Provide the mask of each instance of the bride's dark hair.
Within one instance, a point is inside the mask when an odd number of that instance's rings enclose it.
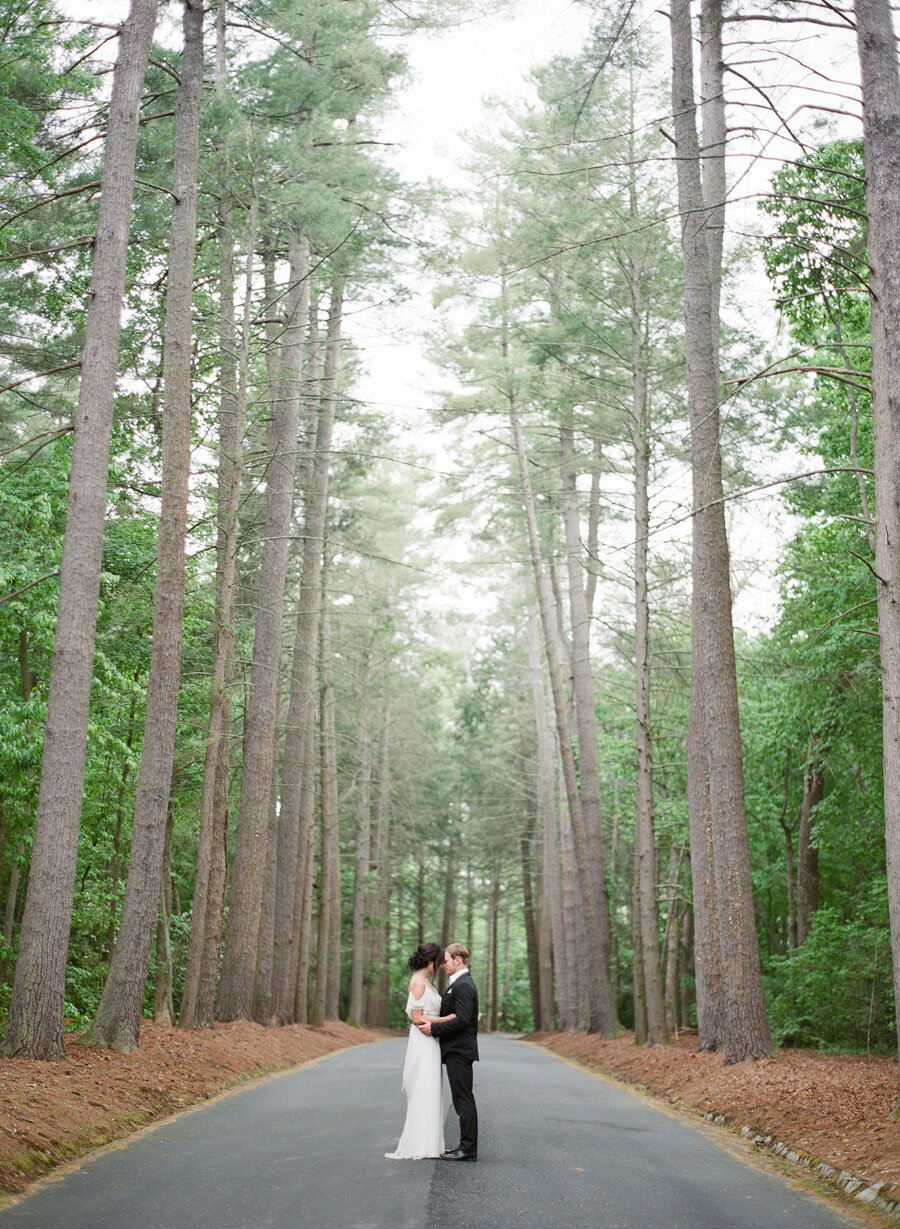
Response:
[[[431,963],[436,969],[442,963],[444,952],[438,943],[429,942],[420,945],[408,960],[408,970],[415,971],[424,969]]]

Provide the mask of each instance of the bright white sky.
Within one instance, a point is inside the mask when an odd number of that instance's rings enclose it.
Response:
[[[471,20],[443,32],[416,35],[406,41],[412,76],[383,125],[383,139],[396,143],[389,156],[405,180],[420,181],[430,178],[457,186],[464,186],[465,132],[477,133],[487,121],[483,99],[488,95],[511,101],[529,97],[528,70],[555,55],[576,52],[589,31],[589,8],[569,0],[512,0],[501,15]],[[400,446],[413,445],[425,464],[443,471],[456,465],[443,436],[432,426],[427,412],[449,381],[427,362],[423,333],[431,318],[431,288],[417,276],[413,297],[401,306],[369,308],[351,316],[348,329],[361,352],[367,372],[355,392],[401,429]],[[773,27],[771,33],[785,54],[766,55],[765,30],[755,25],[750,33],[763,44],[754,49],[753,60],[763,62],[755,75],[777,98],[792,127],[809,129],[812,113],[804,104],[815,102],[853,110],[855,70],[851,43],[830,35],[812,41],[807,27]],[[736,576],[751,577],[737,594],[736,620],[748,627],[767,625],[775,614],[774,562],[789,529],[777,493],[729,505],[732,552]],[[760,223],[754,193],[762,189],[779,156],[796,151],[777,139],[759,152],[764,155],[735,193],[738,198],[729,210],[729,226],[737,232],[755,229]],[[435,611],[449,600],[464,613],[476,614],[488,593],[470,580],[461,584],[448,573],[443,584],[437,584],[429,604]],[[743,284],[741,293],[765,333],[773,328],[770,292],[762,276]],[[665,37],[664,22],[651,0],[639,1],[637,11]],[[797,458],[771,458],[771,475],[780,476],[807,467]],[[666,496],[675,504],[689,499],[688,473],[674,479]],[[453,543],[438,544],[447,564],[466,555],[466,540],[458,536]],[[627,557],[628,526],[613,527],[607,546]],[[104,18],[114,20],[127,12],[127,0],[103,0]],[[759,101],[752,88],[732,79],[730,96]],[[97,8],[87,0],[62,0],[67,9],[80,14]],[[746,58],[732,48],[726,55],[747,73]],[[689,522],[667,536],[689,541]]]
[[[507,101],[528,97],[528,69],[556,54],[576,52],[590,30],[587,7],[563,0],[522,0],[501,16],[474,21],[449,31],[415,37],[409,45],[413,78],[384,127],[385,139],[400,143],[391,158],[405,178],[419,180],[429,177],[457,186],[466,183],[461,167],[468,154],[463,132],[477,133],[486,121],[483,99],[487,94]],[[404,428],[404,434],[438,470],[456,467],[439,433],[428,423],[427,406],[436,404],[436,391],[449,384],[425,359],[422,330],[430,318],[430,288],[421,285],[411,301],[401,306],[361,313],[350,326],[368,370],[359,394]],[[790,532],[777,491],[728,505],[736,590],[736,620],[749,628],[767,626],[774,617],[777,598],[773,571],[779,546]],[[790,96],[782,90],[786,115],[813,97],[803,86],[822,88],[817,69],[839,77],[846,48],[826,41],[813,48],[798,35],[785,58],[764,56],[765,85],[793,82]],[[470,579],[462,587],[449,579],[432,594],[437,605],[446,599],[475,615],[488,593]],[[787,147],[775,137],[735,195],[752,197],[764,184]],[[744,302],[754,302],[762,331],[772,331],[771,291],[761,275],[742,288]],[[738,231],[760,227],[755,199],[738,200],[729,212],[729,223]],[[610,528],[607,543],[627,567],[629,530],[627,524]],[[672,506],[689,502],[689,474],[675,475],[665,497]],[[773,457],[770,474],[779,476],[807,468],[805,460]],[[459,537],[444,550],[446,561],[464,558],[467,544]],[[643,17],[666,35],[662,20],[647,3]],[[690,523],[686,522],[665,537],[689,541]],[[790,119],[794,126],[808,127],[810,112],[800,111]],[[797,68],[796,59],[812,62],[812,70]]]

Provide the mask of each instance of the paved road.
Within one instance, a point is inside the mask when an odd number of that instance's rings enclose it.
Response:
[[[701,1131],[672,1118],[632,1094],[590,1076],[527,1044],[487,1037],[475,1075],[482,1136],[478,1165],[387,1161],[382,1155],[397,1144],[403,1111],[399,1082],[405,1042],[396,1040],[343,1051],[303,1069],[232,1094],[91,1159],[0,1214],[0,1229],[415,1229],[743,1229],[846,1229],[851,1222],[835,1209],[729,1153]],[[448,1143],[456,1144],[455,1117],[448,1117]]]

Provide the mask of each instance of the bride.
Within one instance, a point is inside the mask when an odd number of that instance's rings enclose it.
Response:
[[[412,973],[405,1012],[412,1020],[404,1065],[402,1085],[407,1099],[407,1113],[401,1137],[395,1152],[385,1154],[388,1159],[420,1159],[440,1156],[444,1150],[441,1052],[438,1040],[419,1031],[416,1025],[424,1020],[437,1021],[450,1020],[452,1016],[440,1017],[440,997],[429,979],[442,962],[443,950],[437,943],[426,943],[419,946],[407,963]]]

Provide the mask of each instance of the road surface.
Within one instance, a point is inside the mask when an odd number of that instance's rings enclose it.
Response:
[[[482,1061],[475,1067],[481,1138],[478,1164],[388,1161],[383,1154],[394,1148],[402,1126],[403,1104],[399,1086],[405,1041],[396,1040],[353,1048],[227,1096],[85,1160],[76,1170],[42,1183],[34,1193],[0,1213],[0,1229],[498,1229],[818,1229],[844,1229],[859,1221],[717,1143],[709,1130],[688,1125],[637,1096],[520,1041],[491,1037],[481,1041]],[[458,1142],[452,1110],[447,1121],[447,1146]]]

